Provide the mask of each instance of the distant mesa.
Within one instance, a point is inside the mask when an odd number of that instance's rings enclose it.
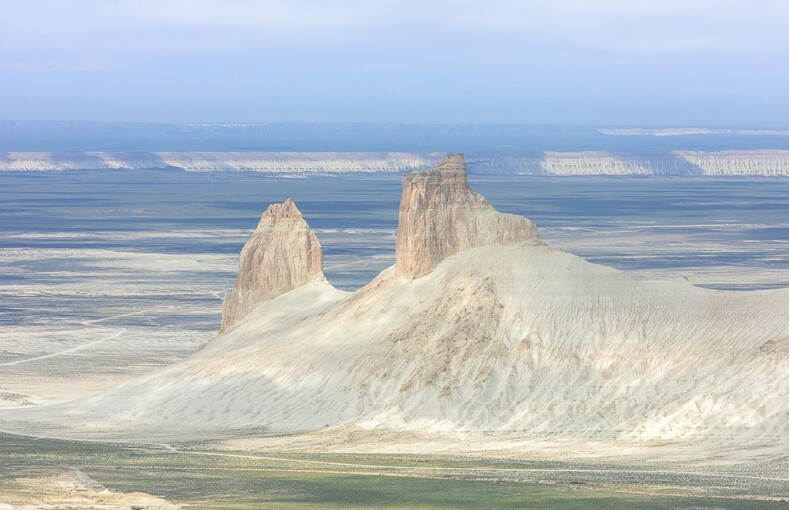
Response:
[[[257,151],[237,152],[182,151],[178,152],[111,152],[95,151],[68,153],[58,152],[14,152],[0,152],[0,171],[21,172],[46,171],[169,169],[173,171],[222,172],[254,172],[278,176],[389,172],[406,172],[428,169],[440,159],[441,154],[418,152],[266,152]],[[467,160],[471,172],[476,174],[507,175],[591,176],[602,175],[759,176],[789,176],[789,150],[778,149],[705,151],[674,149],[670,150],[627,153],[601,150],[545,151],[541,153],[483,152],[470,155]]]

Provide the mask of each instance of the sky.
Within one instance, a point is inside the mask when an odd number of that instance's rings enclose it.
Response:
[[[252,122],[366,122],[578,124],[600,126],[721,126],[789,127],[789,1],[753,0],[486,0],[482,1],[376,0],[0,0],[0,119],[247,123]]]

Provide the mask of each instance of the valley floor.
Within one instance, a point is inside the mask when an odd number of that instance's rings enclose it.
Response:
[[[165,445],[146,447],[38,439],[0,434],[0,509],[23,508],[268,508],[295,509],[318,508],[540,508],[563,509],[587,508],[702,509],[775,509],[789,507],[789,481],[784,477],[732,474],[710,468],[694,473],[663,468],[564,461],[537,461],[410,454],[360,454],[228,451],[207,449],[207,445]]]

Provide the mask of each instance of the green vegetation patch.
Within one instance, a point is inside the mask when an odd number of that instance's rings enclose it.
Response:
[[[15,477],[34,475],[58,468],[78,468],[96,481],[113,490],[125,492],[140,491],[194,508],[251,509],[329,509],[340,508],[389,509],[589,509],[768,509],[787,508],[787,503],[726,498],[659,495],[650,494],[652,487],[644,483],[616,484],[575,481],[512,481],[504,479],[474,479],[492,466],[488,461],[478,463],[424,458],[425,462],[413,462],[415,457],[371,456],[342,455],[337,457],[298,455],[283,457],[261,455],[227,454],[219,452],[174,452],[170,450],[33,439],[0,435],[0,493],[13,490]],[[408,466],[419,468],[409,472]]]

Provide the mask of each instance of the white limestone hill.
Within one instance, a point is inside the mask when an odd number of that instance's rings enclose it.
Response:
[[[0,428],[77,437],[153,440],[258,436],[355,430],[455,437],[454,449],[471,448],[493,438],[600,442],[609,446],[649,442],[766,448],[781,455],[789,454],[789,290],[730,292],[698,288],[686,283],[642,283],[617,270],[592,263],[541,242],[529,220],[498,213],[467,186],[463,156],[453,154],[432,170],[409,175],[405,180],[396,266],[386,270],[364,288],[352,293],[335,290],[323,277],[308,278],[291,290],[267,297],[188,360],[99,395],[57,406],[1,412]],[[286,267],[306,267],[290,247]],[[293,235],[305,236],[301,222]]]

